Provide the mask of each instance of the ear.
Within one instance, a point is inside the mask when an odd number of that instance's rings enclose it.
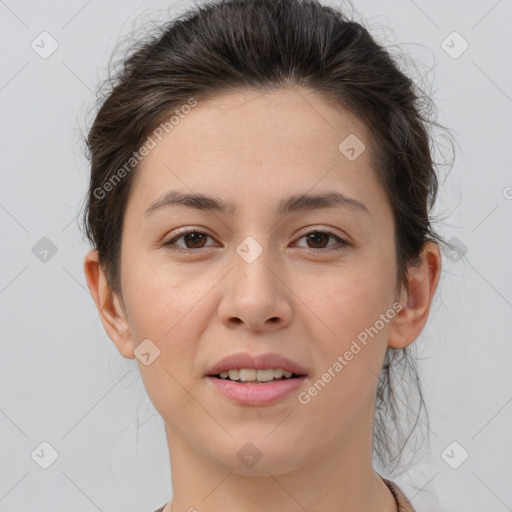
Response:
[[[407,289],[402,288],[399,299],[402,308],[393,320],[388,340],[388,346],[394,348],[403,348],[409,345],[419,336],[427,321],[432,300],[439,281],[441,269],[441,257],[438,245],[433,242],[426,242],[422,251],[421,262],[418,266],[410,266],[408,270],[408,284]]]
[[[103,325],[105,330],[120,352],[126,358],[135,359],[133,343],[126,315],[116,294],[112,291],[107,282],[106,276],[99,263],[98,250],[91,250],[86,255],[84,261],[84,271],[89,289],[97,308]]]

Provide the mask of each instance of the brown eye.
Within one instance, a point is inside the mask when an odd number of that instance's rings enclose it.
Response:
[[[306,236],[308,243],[313,243],[313,247],[311,248],[323,248],[327,244],[329,239],[332,236],[328,234],[323,232],[316,232]]]
[[[305,239],[307,244],[307,248],[314,250],[331,249],[343,249],[350,244],[333,233],[326,231],[313,231],[300,238]],[[328,245],[329,243],[329,239],[332,239],[339,244],[336,243]],[[340,247],[336,247],[337,244]]]
[[[185,243],[190,242],[191,246],[187,246],[187,248],[196,248],[203,247],[207,236],[201,233],[189,233],[182,236]]]
[[[211,238],[207,234],[197,231],[191,230],[177,235],[163,245],[168,246],[172,249],[174,244],[179,240],[183,239],[185,246],[177,245],[177,250],[190,250],[199,249],[205,247],[205,243],[207,238]]]

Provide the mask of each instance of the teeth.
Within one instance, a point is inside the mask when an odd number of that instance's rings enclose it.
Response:
[[[222,379],[228,379],[235,381],[249,382],[253,381],[264,382],[282,378],[283,377],[290,378],[294,373],[280,369],[262,369],[258,370],[252,369],[232,369],[228,371],[223,371],[219,374]]]
[[[244,381],[242,382],[252,381],[256,380],[257,376],[257,371],[254,369],[240,369],[238,372],[239,376],[239,380]]]
[[[275,369],[274,372],[274,377],[276,378],[280,378],[284,376],[285,371],[282,369]],[[290,372],[285,372],[287,373],[289,373]]]

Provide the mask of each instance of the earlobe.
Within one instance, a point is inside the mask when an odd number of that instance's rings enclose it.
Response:
[[[107,281],[106,276],[99,263],[98,250],[91,250],[86,255],[84,261],[84,271],[89,289],[98,310],[102,323],[107,334],[115,344],[121,354],[126,358],[132,359],[135,358],[133,344],[127,319],[119,300],[117,294],[113,293]]]
[[[408,283],[407,290],[403,289],[400,295],[400,302],[402,308],[393,321],[388,340],[388,346],[394,348],[404,348],[417,339],[426,324],[434,294],[439,281],[441,268],[441,258],[438,245],[433,242],[426,242],[421,255],[421,263],[417,266],[411,266],[408,270]]]

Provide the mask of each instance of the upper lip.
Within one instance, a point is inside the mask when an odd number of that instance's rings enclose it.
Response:
[[[225,357],[220,360],[207,370],[207,375],[212,376],[231,369],[276,369],[280,368],[286,371],[289,371],[297,375],[306,375],[306,370],[297,363],[279,354],[273,353],[268,353],[256,355],[247,353],[236,353]]]

